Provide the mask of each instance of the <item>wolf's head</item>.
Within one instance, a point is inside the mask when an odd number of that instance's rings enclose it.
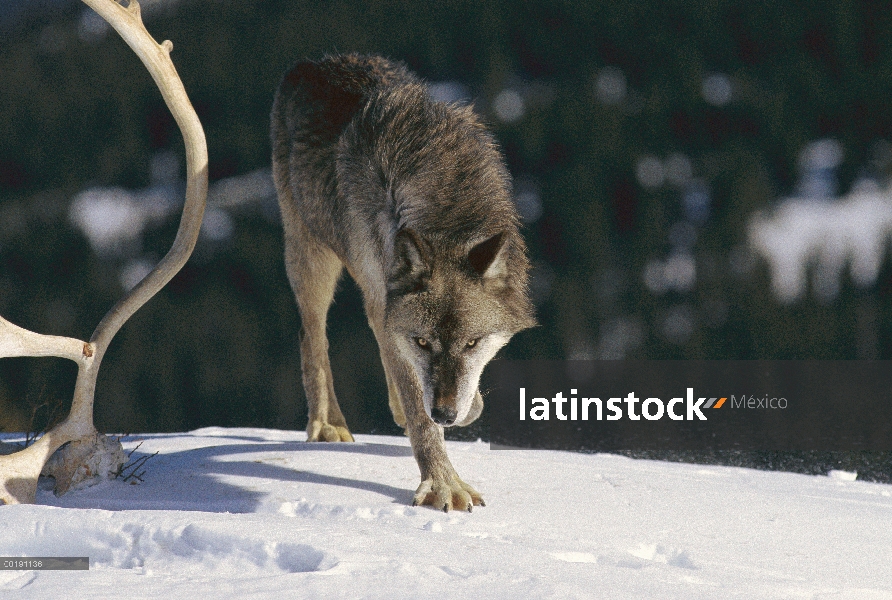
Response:
[[[516,229],[509,228],[458,248],[438,247],[436,240],[426,240],[411,229],[401,229],[395,237],[392,266],[388,281],[387,328],[404,361],[409,365],[422,392],[425,412],[441,426],[468,425],[479,416],[484,404],[477,385],[483,368],[514,334],[535,324],[526,290],[527,263],[522,239]]]

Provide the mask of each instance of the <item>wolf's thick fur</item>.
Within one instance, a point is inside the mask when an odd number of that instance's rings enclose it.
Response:
[[[445,452],[442,426],[467,425],[479,416],[483,403],[477,384],[483,367],[514,333],[534,325],[533,310],[527,295],[528,260],[510,190],[510,178],[497,147],[470,107],[433,102],[424,84],[402,66],[376,57],[345,55],[298,63],[284,78],[276,94],[272,111],[273,172],[283,218],[287,272],[299,306],[303,327],[301,343],[303,379],[309,406],[308,440],[353,441],[335,397],[326,336],[326,316],[344,266],[362,290],[368,319],[378,343],[389,389],[389,403],[396,423],[406,428],[422,475],[413,503],[470,511],[473,505],[484,504],[479,493],[459,479]]]

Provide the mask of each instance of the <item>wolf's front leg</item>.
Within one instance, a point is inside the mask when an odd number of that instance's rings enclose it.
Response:
[[[459,478],[446,453],[443,428],[432,421],[425,411],[421,391],[415,384],[397,386],[406,419],[407,431],[421,474],[421,483],[415,493],[412,505],[429,505],[447,512],[452,509],[471,512],[474,505],[485,506],[485,502],[479,492]],[[403,383],[409,383],[404,378]]]
[[[378,315],[373,306],[366,311],[370,313],[370,322],[378,340],[383,364],[387,376],[391,409],[398,424],[402,421],[410,438],[413,451],[421,473],[421,482],[414,496],[413,505],[429,505],[447,512],[452,509],[471,511],[474,505],[484,505],[481,495],[472,487],[460,479],[446,454],[443,429],[432,420],[425,409],[422,389],[418,371],[400,353],[398,340],[386,336],[382,322],[374,318]],[[479,408],[473,408],[474,416],[479,415]]]
[[[486,506],[482,496],[471,486],[461,480],[451,464],[445,451],[443,429],[437,425],[422,411],[421,415],[427,422],[414,422],[409,418],[409,433],[414,453],[421,472],[421,483],[414,496],[413,505],[429,505],[447,512],[452,509],[471,512],[474,505]]]

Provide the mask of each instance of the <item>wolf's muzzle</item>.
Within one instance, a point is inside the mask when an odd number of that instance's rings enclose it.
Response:
[[[448,407],[434,406],[431,411],[431,417],[437,425],[446,426],[450,426],[454,424],[457,416],[457,411],[453,408]]]

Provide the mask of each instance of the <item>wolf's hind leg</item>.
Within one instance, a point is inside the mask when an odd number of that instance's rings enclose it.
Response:
[[[335,395],[328,351],[328,343],[326,331],[326,318],[343,265],[338,257],[329,249],[317,243],[307,234],[298,238],[286,236],[286,265],[289,279],[296,297],[302,321],[301,342],[301,359],[304,387],[308,402],[308,441],[353,441]]]

